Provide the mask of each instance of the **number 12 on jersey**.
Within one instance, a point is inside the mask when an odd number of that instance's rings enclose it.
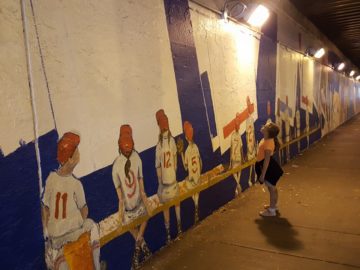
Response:
[[[171,161],[171,153],[172,152],[168,151],[164,153],[164,164],[163,164],[166,169],[171,167],[172,165],[170,159]]]

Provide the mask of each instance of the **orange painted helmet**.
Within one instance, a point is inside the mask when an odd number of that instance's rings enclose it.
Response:
[[[123,155],[128,156],[130,155],[134,148],[134,142],[132,136],[132,130],[130,125],[122,125],[120,128],[120,133],[118,142],[119,148],[120,151]]]
[[[72,156],[77,148],[80,142],[80,136],[76,134],[71,132],[66,132],[58,142],[57,147],[57,158],[58,162],[62,165],[66,163]]]
[[[183,129],[184,127],[185,138],[186,136],[187,140],[192,141],[193,139],[193,128],[190,122],[186,121],[185,120],[183,127],[184,125]]]
[[[163,109],[160,109],[160,110],[156,112],[156,119],[158,124],[161,131],[162,132],[169,130],[169,123],[168,118]]]

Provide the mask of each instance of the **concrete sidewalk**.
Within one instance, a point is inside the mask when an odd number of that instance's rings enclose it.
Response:
[[[336,130],[284,167],[285,175],[279,183],[279,198],[280,216],[273,218],[261,218],[258,214],[264,203],[268,201],[268,193],[264,193],[259,185],[249,189],[227,205],[181,236],[181,241],[176,241],[156,254],[141,269],[244,269],[360,269],[360,115]]]

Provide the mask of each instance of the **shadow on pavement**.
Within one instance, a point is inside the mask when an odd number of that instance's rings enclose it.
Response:
[[[293,227],[291,223],[285,218],[279,216],[273,217],[259,218],[254,221],[258,226],[259,229],[263,235],[267,238],[267,242],[273,246],[279,249],[286,250],[298,250],[303,248],[302,242],[296,238],[298,233]]]

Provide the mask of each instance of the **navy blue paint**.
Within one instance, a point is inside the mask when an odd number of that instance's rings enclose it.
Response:
[[[44,136],[41,136],[38,141],[39,143],[39,147],[41,159],[42,177],[43,181],[43,185],[45,186],[46,180],[50,172],[56,170],[58,167],[57,157],[56,156],[57,152],[57,148],[58,134],[56,130],[52,130]]]
[[[169,36],[177,85],[180,108],[183,121],[188,120],[193,124],[194,130],[194,139],[199,148],[203,162],[203,171],[210,170],[220,163],[224,161],[224,156],[220,157],[219,152],[213,153],[212,149],[211,140],[208,130],[206,114],[206,109],[203,100],[203,96],[200,82],[201,78],[199,73],[198,64],[188,3],[188,0],[164,0],[167,22]],[[205,217],[231,199],[233,192],[227,192],[233,188],[231,187],[233,180],[229,181],[224,181],[220,184],[205,191],[201,192],[199,201],[200,219]],[[206,104],[213,104],[209,100],[211,97],[207,96]],[[211,88],[205,81],[204,88]],[[228,162],[228,153],[225,157],[226,164]]]
[[[31,142],[19,148],[14,152],[0,159],[0,176],[1,174],[0,188],[1,192],[0,197],[0,239],[1,269],[45,269],[44,254],[44,245],[41,220],[39,185],[37,165],[36,160],[34,143]],[[56,165],[54,162],[54,147],[56,147],[57,133],[53,130],[39,138],[39,144],[41,148],[41,154],[43,159],[41,164],[44,178],[45,179],[48,174]]]
[[[255,134],[258,141],[263,137],[260,131],[261,126],[265,123],[268,118],[267,111],[267,102],[270,101],[271,107],[271,119],[275,122],[275,117],[276,77],[276,60],[277,46],[276,42],[277,38],[277,18],[276,14],[272,13],[270,18],[263,30],[264,34],[260,40],[258,63],[257,74],[256,89],[257,93],[257,104],[258,118],[255,122]]]
[[[202,88],[203,88],[204,95],[208,117],[211,135],[214,137],[217,136],[216,124],[215,119],[213,104],[212,99],[210,84],[207,72],[203,72],[201,75]]]

